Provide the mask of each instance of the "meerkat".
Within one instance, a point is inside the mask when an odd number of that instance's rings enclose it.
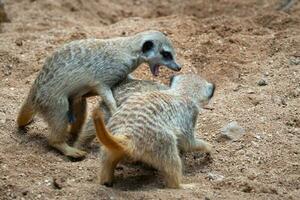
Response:
[[[154,76],[158,75],[160,66],[163,65],[173,70],[178,71],[182,68],[176,62],[174,49],[170,41],[163,33],[156,31],[145,31],[137,34],[133,36],[108,39],[90,39],[75,41],[65,45],[46,60],[44,65],[32,86],[25,102],[22,106],[17,121],[18,127],[22,128],[31,122],[34,115],[38,112],[43,117],[50,127],[49,144],[67,156],[75,158],[80,158],[85,156],[86,152],[70,146],[66,141],[68,134],[76,135],[80,132],[84,123],[86,116],[86,97],[100,95],[112,114],[116,111],[117,106],[112,94],[111,87],[129,76],[140,64],[145,63],[149,64],[150,69]]]
[[[144,80],[140,80],[132,78],[133,79],[127,79],[119,83],[112,88],[113,95],[116,101],[117,107],[118,107],[123,104],[126,100],[128,98],[139,93],[142,93],[154,91],[165,90],[169,89],[169,86],[154,81]],[[74,147],[78,149],[85,150],[85,147],[91,143],[96,136],[95,133],[95,129],[94,124],[92,119],[91,117],[85,125],[83,129],[79,134],[77,139],[74,144]],[[106,124],[111,116],[111,112],[110,114],[109,109],[103,101],[100,101],[98,105],[103,115]]]
[[[111,186],[113,180],[114,170],[119,161],[124,157],[128,157],[134,160],[144,162],[154,167],[164,174],[165,178],[166,186],[170,188],[181,188],[182,166],[181,160],[179,154],[179,150],[186,152],[198,151],[207,153],[211,152],[211,145],[203,140],[195,138],[194,134],[196,127],[196,123],[200,108],[206,104],[212,98],[215,88],[214,84],[210,83],[196,75],[188,74],[190,75],[178,75],[174,77],[169,90],[156,91],[131,96],[119,107],[117,112],[113,114],[106,125],[105,125],[101,111],[97,107],[94,111],[93,116],[96,131],[96,135],[101,144],[101,166],[99,178],[101,184]]]

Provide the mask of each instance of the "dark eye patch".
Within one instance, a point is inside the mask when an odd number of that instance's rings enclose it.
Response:
[[[173,57],[171,53],[167,51],[161,51],[161,55],[162,55],[164,59],[169,60],[173,60]]]
[[[149,40],[150,41],[146,41],[143,45],[142,48],[142,52],[145,53],[146,53],[151,50],[154,46],[154,43],[153,42]]]

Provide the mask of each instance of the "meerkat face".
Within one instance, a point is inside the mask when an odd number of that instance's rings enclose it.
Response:
[[[196,102],[200,104],[201,106],[206,105],[213,96],[215,89],[215,85],[212,83],[210,83],[197,75],[193,74],[183,74],[185,75],[181,75],[173,76],[170,81],[170,86],[171,88],[177,90],[175,91],[183,92],[186,96],[190,97]]]
[[[150,31],[145,33],[144,34],[141,51],[142,55],[141,56],[143,61],[149,64],[150,69],[153,75],[156,76],[159,74],[159,67],[163,65],[175,71],[179,71],[181,70],[181,66],[176,62],[174,49],[171,43],[168,39],[163,33],[156,31]]]

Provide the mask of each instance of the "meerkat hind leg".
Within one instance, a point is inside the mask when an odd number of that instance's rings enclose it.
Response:
[[[170,159],[164,162],[165,166],[163,166],[162,170],[165,176],[166,184],[167,187],[170,188],[181,188],[181,184],[182,172],[182,164],[179,155],[177,155],[174,157],[174,155],[170,155]],[[173,156],[174,158],[172,158]]]
[[[195,184],[191,183],[189,184],[185,184],[181,183],[182,175],[182,164],[179,155],[173,156],[175,155],[171,155],[170,156],[171,160],[167,161],[165,166],[163,166],[162,170],[165,176],[166,181],[166,185],[168,188],[179,189],[191,189],[195,188]],[[171,156],[174,158],[172,160]]]
[[[67,144],[66,142],[68,135],[68,120],[66,116],[67,111],[68,109],[68,105],[67,101],[65,102],[61,101],[64,103],[59,102],[61,103],[56,104],[54,108],[49,108],[50,112],[47,112],[46,121],[48,121],[49,126],[51,130],[51,132],[49,136],[49,144],[64,154],[64,155],[75,158],[80,158],[85,156],[86,152],[72,147]]]
[[[76,148],[81,149],[81,150],[85,149],[85,147],[90,145],[90,144],[96,136],[95,134],[95,130],[93,122],[93,120],[89,120],[86,124],[84,129],[79,133],[78,137],[75,142],[73,146]]]
[[[76,100],[74,101],[71,110],[72,108],[72,112],[75,117],[76,120],[71,125],[70,134],[71,134],[76,137],[81,131],[86,118],[87,103],[85,98],[81,98],[83,99]]]
[[[181,183],[182,173],[182,164],[177,147],[175,145],[170,144],[166,144],[166,149],[158,154],[155,152],[149,154],[147,153],[143,155],[142,161],[152,166],[162,172],[163,175],[166,183],[166,187],[171,188],[181,188],[180,183]]]
[[[124,154],[123,154],[119,152],[114,152],[110,151],[105,148],[102,148],[101,163],[101,167],[99,177],[100,184],[101,184],[105,185],[109,187],[112,186],[112,183],[114,175],[114,171],[119,161],[123,158]]]

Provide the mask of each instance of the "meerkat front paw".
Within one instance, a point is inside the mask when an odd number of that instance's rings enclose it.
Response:
[[[87,152],[85,151],[70,147],[72,148],[68,149],[68,150],[65,155],[72,158],[82,158],[86,156]]]
[[[209,143],[205,142],[204,152],[210,154],[212,151],[213,147],[214,146]]]
[[[204,153],[211,153],[212,149],[213,146],[207,142],[204,141],[200,139],[197,139],[195,142],[195,146],[193,147],[193,151],[198,151]]]
[[[77,159],[82,158],[86,156],[87,152],[83,151],[73,147],[69,146],[67,143],[63,142],[51,142],[50,140],[50,145],[58,150],[68,157]]]

